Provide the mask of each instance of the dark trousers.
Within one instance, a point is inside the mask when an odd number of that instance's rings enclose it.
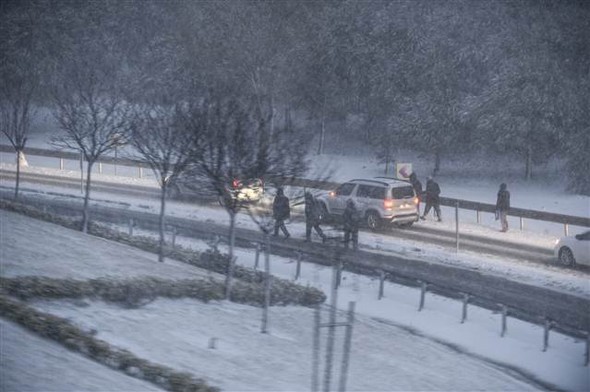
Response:
[[[350,247],[348,246],[352,236],[352,238],[353,249],[356,250],[358,249],[358,229],[345,229],[344,232],[344,243],[346,248]]]
[[[437,201],[436,203],[426,202],[424,213],[422,216],[424,217],[429,213],[431,208],[434,208],[436,218],[439,220],[441,220],[442,219],[440,207],[440,205]]]
[[[276,219],[275,221],[274,230],[274,235],[277,236],[278,234],[279,229],[281,229],[281,230],[286,237],[289,237],[290,235],[284,223],[284,220],[280,219]]]
[[[324,240],[325,236],[319,224],[319,222],[314,222],[306,221],[306,239],[309,240],[311,239],[311,234],[312,228],[315,229],[316,233]]]

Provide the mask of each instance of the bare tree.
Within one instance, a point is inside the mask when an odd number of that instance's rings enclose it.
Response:
[[[32,113],[31,101],[38,85],[38,80],[32,67],[24,60],[10,66],[3,62],[0,73],[0,128],[6,136],[15,150],[17,167],[16,176],[15,192],[14,197],[18,198],[20,179],[21,164],[24,160],[24,155],[23,151],[25,147],[30,127],[30,118]]]
[[[116,72],[110,67],[97,67],[92,60],[74,60],[52,95],[56,108],[54,114],[64,134],[53,139],[52,143],[58,147],[79,151],[83,159],[87,162],[82,231],[87,232],[89,219],[88,206],[91,190],[91,177],[93,165],[100,157],[109,152],[121,143],[121,135],[127,135],[130,128],[130,105],[124,100],[117,87]]]
[[[196,152],[196,137],[198,133],[188,132],[185,126],[182,104],[178,103],[173,105],[145,105],[138,109],[133,124],[130,140],[131,145],[137,150],[143,161],[147,163],[153,171],[161,189],[159,224],[159,261],[164,262],[165,228],[165,216],[166,198],[169,184],[185,171]]]
[[[244,202],[233,194],[230,185],[234,179],[272,178],[277,179],[299,175],[306,171],[308,164],[306,158],[308,142],[304,132],[296,132],[290,124],[280,127],[276,127],[272,133],[270,127],[271,114],[262,113],[259,97],[248,99],[242,99],[229,95],[217,96],[206,100],[192,113],[193,129],[202,136],[197,164],[211,186],[219,196],[230,218],[229,237],[229,264],[226,279],[226,299],[231,297],[233,271],[235,264],[233,253],[235,241],[235,224],[236,216],[241,208],[245,207]]]

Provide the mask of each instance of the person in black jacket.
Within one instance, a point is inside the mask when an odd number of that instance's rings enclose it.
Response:
[[[359,226],[360,220],[358,211],[352,199],[347,201],[347,204],[343,214],[344,232],[344,243],[346,248],[348,248],[351,237],[352,237],[353,249],[356,250],[358,249],[358,236]]]
[[[290,218],[290,209],[289,200],[284,194],[283,190],[279,188],[273,202],[273,218],[275,219],[274,232],[274,236],[278,236],[279,228],[283,232],[286,238],[290,237],[289,233],[285,226],[284,221]]]
[[[423,192],[422,183],[418,180],[417,175],[413,172],[412,172],[409,178],[411,184],[418,198],[417,211],[418,209],[418,216],[420,213],[420,203],[422,200],[423,196]]]
[[[326,236],[323,232],[320,226],[321,214],[321,207],[310,192],[305,192],[305,207],[306,229],[306,242],[311,242],[311,232],[313,227],[324,243],[326,240]]]
[[[420,219],[425,220],[426,215],[430,212],[431,207],[433,207],[438,221],[441,222],[442,220],[440,206],[440,188],[438,184],[434,181],[432,177],[428,177],[426,185],[425,196],[426,206],[423,214]]]
[[[510,194],[505,183],[501,183],[497,196],[496,209],[496,219],[500,219],[502,227],[500,231],[504,232],[508,231],[508,226],[507,215],[510,208]]]

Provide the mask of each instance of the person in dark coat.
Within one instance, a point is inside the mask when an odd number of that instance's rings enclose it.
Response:
[[[344,232],[344,243],[346,248],[350,247],[348,246],[352,236],[353,249],[356,250],[358,249],[358,235],[360,219],[358,211],[352,199],[347,201],[347,204],[343,214]]]
[[[440,206],[440,188],[438,184],[434,181],[432,177],[428,177],[427,184],[426,182],[425,198],[426,204],[424,212],[420,219],[425,220],[426,215],[429,213],[431,208],[434,208],[435,214],[439,222],[442,221]]]
[[[420,213],[420,203],[422,200],[423,196],[423,192],[422,183],[418,180],[417,175],[413,172],[412,172],[409,178],[411,184],[418,198],[417,211],[418,209],[418,216]]]
[[[510,208],[510,194],[505,183],[501,183],[497,196],[496,209],[496,219],[500,219],[502,227],[500,231],[504,232],[508,231],[508,226],[507,215]]]
[[[311,232],[313,227],[324,243],[326,240],[326,236],[323,232],[320,226],[321,214],[321,206],[316,200],[310,192],[305,192],[305,207],[306,229],[306,242],[311,242]]]
[[[278,236],[279,228],[283,232],[286,238],[290,237],[289,233],[285,226],[284,221],[290,218],[290,209],[289,200],[284,194],[283,190],[279,188],[275,197],[273,201],[273,218],[275,219],[274,232],[274,236]]]

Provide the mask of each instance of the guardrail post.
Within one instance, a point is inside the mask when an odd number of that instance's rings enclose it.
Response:
[[[133,236],[134,221],[133,218],[130,218],[129,221],[129,226],[128,226],[129,228],[128,233],[129,231],[129,236]]]
[[[384,295],[384,290],[385,272],[382,270],[379,271],[380,277],[380,281],[378,299],[380,300]]]
[[[568,236],[569,234],[569,224],[565,223],[564,226],[564,230],[565,236]]]
[[[143,169],[144,168],[140,167],[138,169],[138,176],[139,178],[143,178]]]
[[[59,158],[59,164],[60,170],[64,170],[64,160],[63,158]]]
[[[256,243],[255,253],[255,257],[254,270],[257,270],[259,263],[260,253],[261,249],[261,245],[260,243]]]
[[[523,231],[524,227],[524,219],[521,215],[520,220],[520,230]]]
[[[499,336],[503,337],[505,336],[507,328],[507,321],[508,309],[505,305],[501,304],[500,303],[502,319],[501,326],[501,335]]]
[[[552,328],[554,323],[548,318],[544,318],[544,329],[543,348],[543,352],[547,351],[549,339],[549,333]]]
[[[425,295],[427,291],[428,287],[428,283],[419,281],[421,282],[419,282],[421,285],[421,290],[420,301],[418,311],[420,311],[423,309],[425,300]]]
[[[480,224],[481,222],[481,216],[480,211],[478,208],[476,211],[476,220],[477,224]]]
[[[302,255],[300,251],[297,251],[296,254],[296,269],[295,280],[298,280],[300,276],[301,268],[301,263]]]
[[[172,246],[174,249],[175,245],[176,239],[176,234],[177,234],[175,226],[172,226]]]
[[[463,299],[462,314],[461,323],[464,323],[467,318],[467,311],[468,303],[471,297],[469,294],[464,293],[463,295]]]
[[[103,171],[102,162],[98,162],[98,173],[101,174],[102,174]]]
[[[455,206],[455,210],[456,230],[456,252],[460,251],[459,250],[459,202],[456,202]]]

